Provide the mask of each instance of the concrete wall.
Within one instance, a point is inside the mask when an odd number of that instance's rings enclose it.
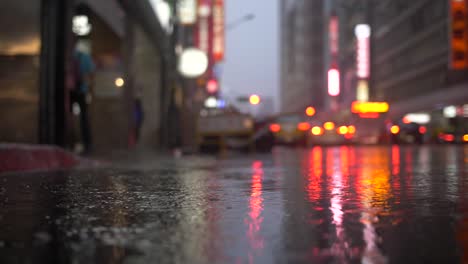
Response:
[[[150,40],[145,32],[138,25],[134,25],[134,52],[132,57],[131,70],[133,81],[133,88],[135,95],[141,94],[144,116],[144,120],[140,135],[140,139],[138,145],[142,147],[155,148],[159,147],[161,112],[160,114],[161,105],[160,98],[162,82],[161,75],[161,57],[155,45]]]

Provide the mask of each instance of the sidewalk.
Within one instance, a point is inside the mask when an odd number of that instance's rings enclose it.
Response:
[[[59,147],[46,145],[20,144],[0,143],[0,173],[11,172],[30,171],[51,170],[70,169],[81,166],[90,166],[98,164],[98,162],[83,158],[78,156]]]
[[[104,153],[97,153],[85,158],[73,153],[59,147],[47,145],[21,144],[0,143],[0,173],[40,171],[65,170],[84,168],[100,167],[107,168],[119,168],[143,170],[150,170],[173,166],[182,167],[206,167],[213,166],[216,160],[215,157],[195,155],[176,155],[170,152],[164,152],[147,149],[117,150]]]

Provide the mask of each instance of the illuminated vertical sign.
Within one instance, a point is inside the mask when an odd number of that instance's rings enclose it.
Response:
[[[450,34],[450,58],[449,60],[451,69],[457,70],[468,69],[468,30],[467,5],[466,1],[462,0],[450,0],[450,26],[449,30]]]
[[[328,71],[328,92],[330,96],[338,96],[340,92],[340,79],[339,72],[337,69],[333,69],[333,68]]]
[[[213,58],[215,62],[221,61],[224,59],[225,41],[225,19],[224,4],[224,0],[214,0],[213,7]]]
[[[357,91],[356,96],[357,94],[357,101],[363,102],[367,102],[369,100],[369,96],[368,81],[366,80],[359,80],[357,86]]]
[[[369,25],[365,24],[360,24],[355,27],[355,35],[357,39],[356,60],[357,76],[362,79],[366,79],[370,77],[370,40],[371,30]]]
[[[339,43],[339,34],[338,32],[339,28],[338,24],[338,20],[337,16],[331,16],[329,24],[329,39],[330,43],[329,43],[332,56],[336,56],[338,55]]]
[[[195,36],[196,46],[201,50],[207,54],[211,54],[210,49],[211,29],[210,31],[211,23],[210,23],[212,12],[212,6],[210,0],[198,0],[198,20],[196,34]]]
[[[177,8],[177,12],[178,18],[181,24],[186,25],[192,25],[196,23],[197,19],[197,0],[179,0]]]

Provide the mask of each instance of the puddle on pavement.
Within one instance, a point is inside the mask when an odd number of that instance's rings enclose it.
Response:
[[[467,260],[468,244],[468,151],[462,147],[349,147],[298,149],[275,149],[272,155],[250,156],[219,160],[215,166],[201,167],[191,165],[166,165],[171,167],[139,170],[135,168],[100,169],[13,175],[0,175],[0,263],[32,262],[39,263],[201,263],[270,263],[275,262],[322,263],[460,263]]]

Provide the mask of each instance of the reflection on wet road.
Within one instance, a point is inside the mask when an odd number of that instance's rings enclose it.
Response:
[[[0,175],[0,263],[310,263],[468,263],[468,148],[459,146],[414,147],[410,146],[355,147],[343,146],[330,148],[316,147],[309,149],[275,149],[273,154],[228,159],[206,164],[181,161],[175,161],[149,169],[101,169],[83,171]]]

